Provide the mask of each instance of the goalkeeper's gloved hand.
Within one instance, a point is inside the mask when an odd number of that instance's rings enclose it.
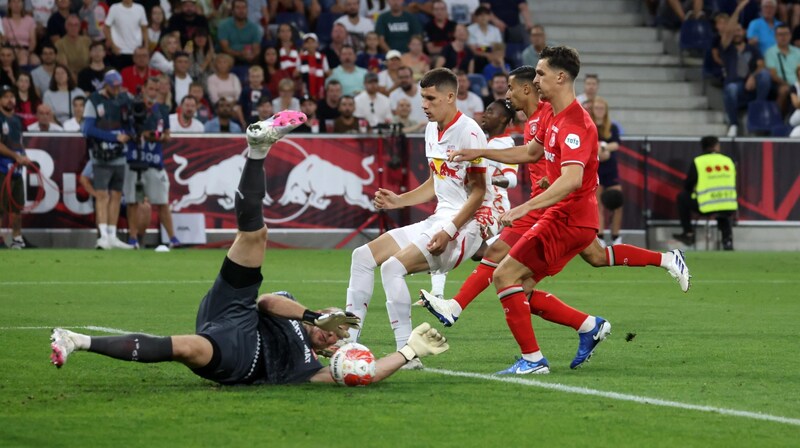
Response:
[[[302,322],[315,326],[326,331],[332,331],[340,338],[345,338],[349,336],[348,328],[359,328],[360,319],[354,314],[350,312],[338,311],[329,312],[324,314],[316,312],[310,310],[306,310],[303,315]]]
[[[398,351],[405,357],[407,362],[416,357],[422,358],[429,355],[437,355],[444,352],[449,349],[446,338],[427,323],[423,323],[415,328],[412,332],[405,346]]]

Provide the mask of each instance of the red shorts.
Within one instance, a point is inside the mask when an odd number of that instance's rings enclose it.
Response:
[[[535,225],[541,217],[543,213],[543,210],[533,210],[520,219],[513,221],[511,227],[504,227],[499,236],[499,240],[505,242],[509,247],[513,247],[521,237]]]
[[[533,274],[533,279],[538,283],[541,279],[559,273],[574,256],[578,254],[594,241],[596,237],[596,229],[584,227],[569,226],[562,220],[543,219],[538,221],[534,227],[524,234],[518,243],[514,245],[509,253],[510,256],[530,269]]]

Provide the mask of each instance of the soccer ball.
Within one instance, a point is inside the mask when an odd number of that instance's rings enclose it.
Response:
[[[376,361],[374,356],[370,350],[365,346],[357,343],[348,343],[339,348],[332,357],[330,366],[333,377],[338,384],[345,386],[366,386],[372,382],[376,374]]]

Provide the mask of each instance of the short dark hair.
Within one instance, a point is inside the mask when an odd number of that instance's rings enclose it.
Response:
[[[585,74],[585,80],[592,79],[596,80],[599,84],[599,78],[598,74],[595,73]]]
[[[58,51],[54,44],[48,41],[45,41],[40,45],[39,50],[39,55],[41,56],[44,50],[48,48],[53,50],[55,52],[54,53],[58,54]]]
[[[437,91],[442,91],[445,87],[455,92],[458,87],[458,81],[455,73],[449,69],[445,68],[438,68],[431,70],[424,75],[420,82],[420,87],[422,88],[435,87]]]
[[[509,75],[504,72],[497,72],[492,76],[492,80],[495,80],[493,79],[501,77],[508,81]]]
[[[526,83],[532,83],[536,76],[536,71],[535,67],[528,65],[524,65],[512,70],[509,74],[509,78],[513,76],[519,81]]]
[[[182,107],[184,103],[189,100],[193,101],[196,103],[197,103],[197,99],[194,97],[190,95],[185,95],[182,99],[180,103],[180,104]]]
[[[490,9],[484,6],[478,6],[480,7],[476,8],[473,14],[474,16],[483,15],[490,15],[491,13]]]
[[[72,98],[72,102],[74,103],[76,101],[82,101],[85,105],[86,99],[86,97],[84,96],[79,95]]]
[[[94,41],[90,44],[89,48],[90,52],[94,47],[98,46],[102,47],[105,51],[105,41]]]
[[[513,118],[516,112],[513,109],[508,100],[503,99],[499,99],[492,102],[501,108],[506,118],[505,122],[506,126]]]
[[[563,70],[567,72],[573,81],[576,80],[580,70],[580,58],[578,52],[573,48],[565,46],[556,46],[552,47],[548,46],[543,49],[540,55],[540,59],[545,59],[551,67]]]
[[[711,152],[715,146],[719,144],[719,139],[715,136],[703,136],[700,142],[703,152],[706,153]]]
[[[775,27],[775,31],[777,34],[778,29],[784,28],[788,30],[791,34],[792,30],[791,27],[789,25],[782,23]]]

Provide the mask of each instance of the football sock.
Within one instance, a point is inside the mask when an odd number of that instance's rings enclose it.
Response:
[[[612,241],[613,241],[619,238],[621,236],[618,234],[613,234],[611,235]]]
[[[537,351],[533,353],[524,353],[522,354],[522,358],[530,362],[537,362],[543,359],[543,354],[542,356],[541,351]]]
[[[366,244],[355,249],[352,254],[349,285],[347,291],[346,311],[350,311],[361,319],[361,329],[364,325],[364,321],[373,292],[374,284],[374,271],[377,266],[371,251]],[[360,329],[349,328],[351,341],[356,341],[360,333]]]
[[[672,252],[661,253],[661,260],[660,267],[665,268],[667,268],[671,263],[675,254],[671,253]]]
[[[107,238],[108,232],[108,224],[104,223],[102,224],[98,224],[98,229],[100,234],[99,238]]]
[[[226,256],[221,267],[220,272],[221,277],[231,286],[235,289],[239,289],[251,286],[260,283],[263,279],[260,267],[254,268],[245,267],[238,264],[231,260]]]
[[[444,290],[447,277],[447,274],[437,273],[439,274],[431,274],[431,288],[430,293],[436,296],[444,296]]]
[[[586,333],[593,330],[596,326],[596,320],[594,316],[588,315],[581,325],[577,329],[578,333]]]
[[[472,301],[492,283],[493,273],[499,264],[485,258],[483,258],[466,280],[454,298],[454,299],[460,306],[463,311]]]
[[[581,312],[567,305],[555,296],[549,293],[538,290],[534,290],[531,295],[529,304],[530,308],[529,310],[531,314],[537,315],[548,321],[571,327],[578,330],[587,318],[587,314]]]
[[[662,253],[652,251],[626,244],[620,244],[606,247],[607,262],[609,266],[627,266],[632,267],[655,266],[661,266],[662,260]]]
[[[115,225],[108,225],[107,232],[108,230],[108,235],[111,237],[116,237],[117,230],[117,226]]]
[[[120,336],[91,337],[89,351],[122,360],[146,363],[172,361],[172,341],[171,337],[159,337],[140,334],[129,334]]]
[[[404,265],[395,257],[391,257],[381,265],[381,275],[387,301],[386,306],[391,326],[394,332],[398,350],[404,346],[408,340],[412,331],[411,314],[411,297],[405,279],[407,271]]]
[[[531,322],[530,313],[530,307],[521,285],[512,285],[502,290],[498,291],[498,297],[505,312],[505,319],[511,331],[523,354],[530,354],[540,351]]]
[[[74,344],[76,350],[88,350],[91,343],[91,338],[90,336],[72,332],[71,338]]]
[[[262,203],[266,193],[265,177],[263,163],[263,159],[256,159],[248,158],[245,163],[235,197],[235,205],[237,224],[239,230],[245,232],[252,232],[261,230],[264,226]]]

